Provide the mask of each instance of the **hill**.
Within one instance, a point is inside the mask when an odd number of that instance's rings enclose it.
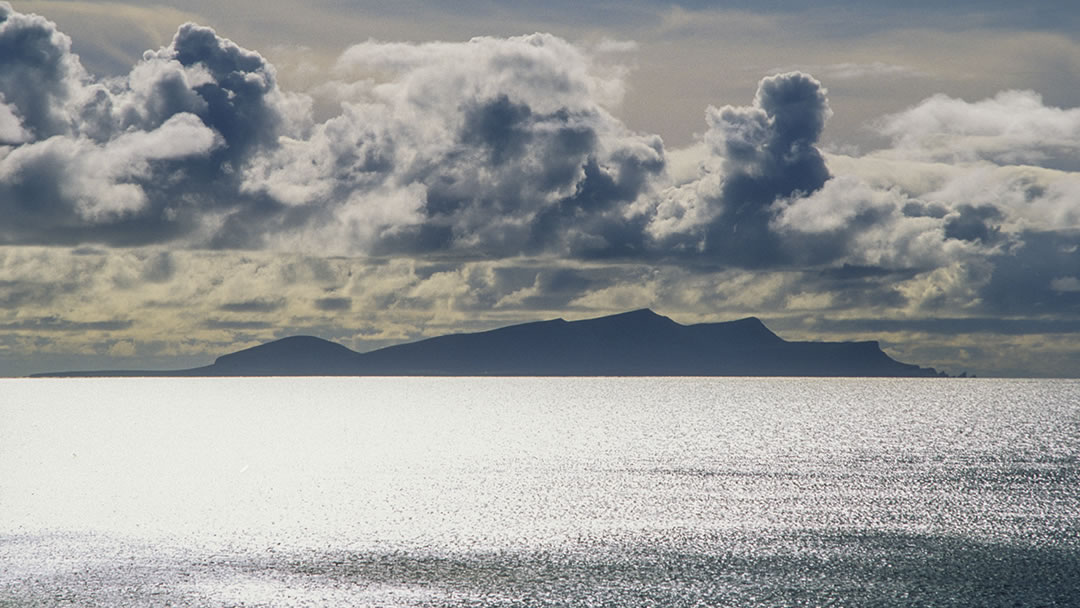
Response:
[[[316,337],[294,336],[221,356],[210,366],[176,371],[60,372],[37,376],[320,376],[328,375],[383,376],[839,376],[932,377],[942,375],[932,369],[896,361],[882,351],[877,342],[790,342],[782,339],[753,317],[727,322],[684,325],[645,309],[610,316],[570,322],[560,319],[516,325],[483,332],[446,335],[361,353]]]

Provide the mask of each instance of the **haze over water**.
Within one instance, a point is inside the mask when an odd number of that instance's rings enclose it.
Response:
[[[268,378],[260,379],[0,380],[0,606],[539,606],[1069,606],[1080,601],[1080,381],[694,378]]]

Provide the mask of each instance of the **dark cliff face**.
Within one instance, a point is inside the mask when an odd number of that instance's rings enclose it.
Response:
[[[646,309],[604,317],[571,322],[560,319],[511,326],[483,332],[442,336],[360,354],[338,344],[307,336],[290,337],[219,357],[212,366],[173,372],[84,373],[56,375],[157,375],[206,376],[343,375],[660,376],[935,376],[936,371],[895,361],[882,352],[876,342],[838,343],[786,342],[755,318],[686,326]]]

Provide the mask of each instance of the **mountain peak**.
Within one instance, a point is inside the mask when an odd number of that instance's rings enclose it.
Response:
[[[613,322],[638,324],[647,323],[654,323],[658,321],[677,325],[677,323],[668,317],[659,314],[648,308],[644,308],[600,317],[585,319],[577,322],[602,322],[609,323]]]
[[[642,308],[623,313],[619,313],[611,316],[646,317],[657,317],[668,318],[657,313],[649,308]]]
[[[227,372],[235,370],[245,375],[265,375],[269,373],[279,373],[283,361],[289,361],[289,365],[298,370],[292,374],[317,375],[339,373],[347,368],[359,354],[340,344],[317,337],[300,335],[288,337],[218,357],[213,366]]]

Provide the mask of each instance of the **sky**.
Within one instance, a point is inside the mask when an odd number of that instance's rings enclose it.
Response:
[[[422,2],[233,0],[147,3],[29,0],[0,5],[0,377],[66,369],[164,369],[209,364],[216,356],[288,335],[318,335],[361,351],[425,337],[553,318],[580,319],[647,307],[685,324],[756,316],[788,340],[878,340],[889,355],[906,362],[983,376],[1080,377],[1080,10],[1073,2],[929,1],[684,1]]]

